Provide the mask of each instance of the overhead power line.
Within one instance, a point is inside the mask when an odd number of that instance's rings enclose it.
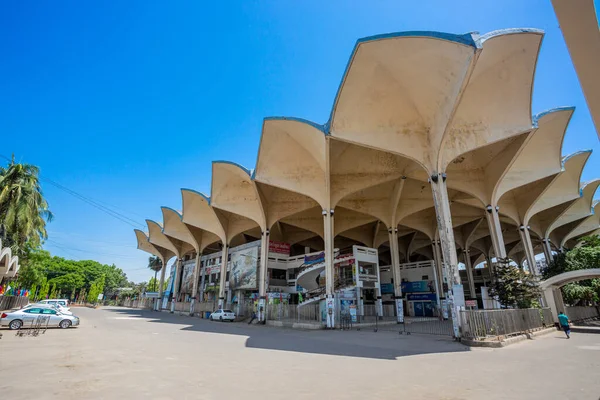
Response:
[[[46,177],[40,176],[41,180],[48,183],[78,199],[124,223],[125,223],[135,228],[145,228],[145,225],[113,209],[118,207],[108,204],[108,203],[92,199],[77,192],[53,180]],[[10,162],[12,159],[4,155],[0,155],[0,156]],[[107,204],[109,206],[102,205],[101,203]],[[111,209],[107,206],[113,207]],[[134,214],[129,212],[127,213]]]

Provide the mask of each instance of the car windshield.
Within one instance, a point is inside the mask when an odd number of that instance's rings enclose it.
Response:
[[[223,310],[224,313],[232,313],[232,311],[230,310]]]

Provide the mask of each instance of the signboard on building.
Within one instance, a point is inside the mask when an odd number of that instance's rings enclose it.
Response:
[[[468,308],[476,309],[478,308],[477,301],[478,300],[466,300],[465,302],[465,306]]]
[[[194,272],[195,262],[190,262],[192,263],[187,263],[183,265],[182,281],[181,286],[181,293],[192,294],[193,288],[193,278]]]
[[[276,241],[269,241],[269,253],[281,254],[284,255],[289,256],[291,247],[289,243],[280,242]]]
[[[437,298],[435,293],[410,293],[412,294],[407,294],[407,300],[410,301],[431,301],[436,302]]]
[[[432,292],[435,292],[435,286],[433,280],[420,280],[422,281],[404,282],[401,283],[402,292],[405,293]]]
[[[310,265],[322,262],[324,262],[325,257],[325,253],[324,252],[320,252],[320,253],[309,255],[305,255],[304,258],[304,265]]]
[[[381,283],[380,288],[381,286],[381,293],[384,294],[394,294],[394,288],[392,283]]]
[[[231,253],[231,267],[229,283],[229,288],[233,290],[250,289],[257,289],[257,273],[258,251],[258,247],[252,247],[236,251]]]

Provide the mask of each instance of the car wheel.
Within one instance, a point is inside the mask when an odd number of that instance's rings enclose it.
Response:
[[[223,321],[223,317],[221,317],[223,316],[219,317],[219,319],[222,323]]]
[[[12,320],[9,325],[9,329],[13,330],[17,330],[21,328],[23,324],[24,323],[20,320]]]
[[[71,327],[72,324],[70,320],[64,320],[59,323],[59,327],[63,329],[67,329],[67,328]]]

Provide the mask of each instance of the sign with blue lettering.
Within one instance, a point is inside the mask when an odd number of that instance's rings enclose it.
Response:
[[[394,290],[393,285],[392,283],[381,283],[380,288],[381,286],[381,293],[384,294],[394,294]]]
[[[402,282],[401,286],[402,288],[402,293],[428,292],[435,292],[434,284],[432,280],[426,281],[428,280],[422,280],[420,281],[406,282]]]
[[[410,301],[437,301],[437,299],[435,293],[415,293],[411,294],[407,294],[407,300]]]

